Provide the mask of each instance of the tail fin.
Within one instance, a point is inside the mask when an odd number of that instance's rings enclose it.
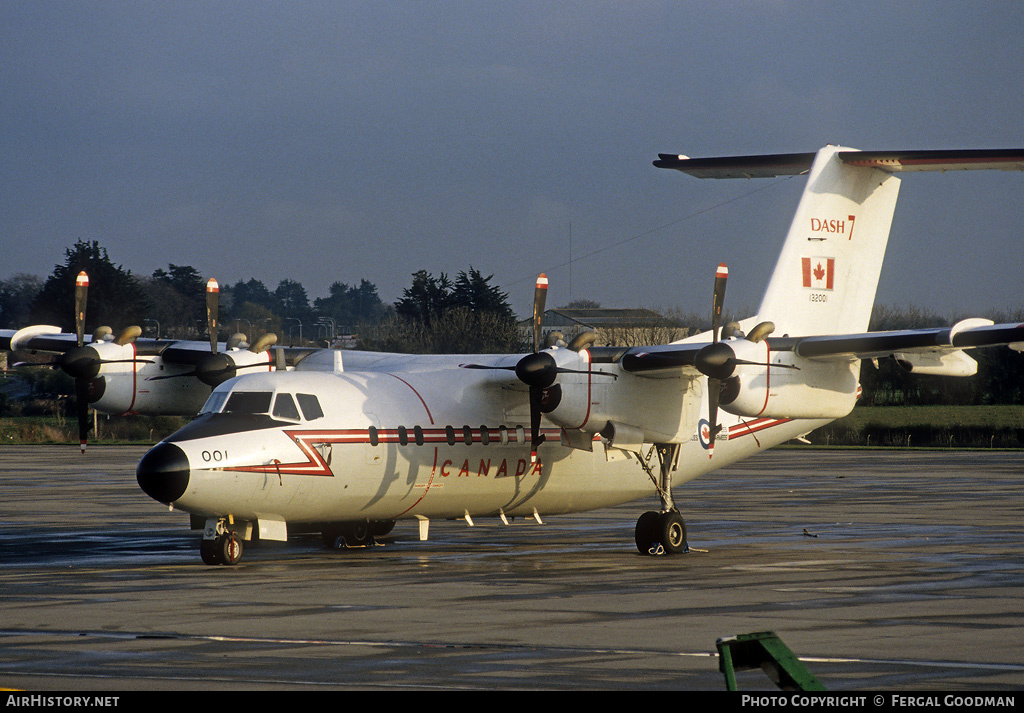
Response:
[[[828,147],[819,151],[813,162],[807,183],[758,312],[757,321],[769,320],[775,323],[777,335],[835,334],[866,331],[869,321],[899,190],[900,179],[882,169],[850,165],[840,159],[840,147]]]
[[[895,174],[901,172],[970,169],[1024,170],[1024,149],[885,152],[863,152],[829,145],[816,153],[695,159],[679,156],[661,155],[655,166],[675,169],[703,178],[760,177],[809,173],[807,183],[755,320],[775,322],[776,335],[842,334],[867,330],[901,181]]]

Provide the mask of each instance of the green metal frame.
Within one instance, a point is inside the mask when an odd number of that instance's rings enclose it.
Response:
[[[725,677],[727,689],[731,691],[737,691],[736,671],[762,669],[781,690],[822,691],[826,689],[774,632],[758,632],[717,639],[716,644],[719,654],[719,668]]]

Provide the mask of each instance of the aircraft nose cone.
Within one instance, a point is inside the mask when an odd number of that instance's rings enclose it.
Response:
[[[173,444],[163,442],[158,444],[144,455],[137,468],[137,480],[142,490],[153,499],[168,505],[181,497],[188,486],[190,473],[188,458],[181,448]]]

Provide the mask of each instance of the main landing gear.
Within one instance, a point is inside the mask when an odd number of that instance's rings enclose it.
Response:
[[[331,549],[337,549],[340,537],[344,542],[344,546],[350,548],[371,546],[377,543],[374,537],[386,535],[392,530],[395,524],[394,520],[378,521],[362,521],[334,523],[324,528],[321,533],[324,544]]]
[[[685,522],[673,503],[671,491],[671,473],[676,467],[680,449],[680,444],[656,444],[655,449],[658,456],[660,468],[660,478],[656,478],[652,471],[647,467],[645,459],[641,458],[641,462],[654,482],[661,500],[661,512],[648,511],[638,519],[635,530],[635,541],[639,552],[644,555],[687,553],[688,547]]]
[[[658,512],[650,511],[646,512],[638,519],[635,530],[635,541],[639,552],[645,555],[685,553],[688,549],[685,523],[678,511],[672,510],[665,512]]]

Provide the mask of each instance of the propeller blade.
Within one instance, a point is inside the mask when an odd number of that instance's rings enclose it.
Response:
[[[720,263],[716,271],[713,294],[712,327],[712,337],[713,343],[718,342],[728,274],[728,269],[725,263]]]
[[[76,407],[81,453],[84,454],[86,450],[87,440],[89,427],[88,416],[88,405],[89,379],[81,378],[75,380]]]
[[[88,395],[89,381],[94,375],[92,361],[84,352],[84,341],[85,319],[89,282],[87,273],[83,270],[77,275],[74,294],[75,324],[77,340],[77,353],[74,358],[78,373],[73,375],[75,379],[76,408],[81,452],[85,454],[88,432]],[[71,359],[61,364],[68,373],[67,365],[73,363]],[[67,357],[72,353],[68,352],[63,356]]]
[[[206,290],[206,305],[209,334],[211,349],[211,353],[217,354],[217,325],[219,306],[219,286],[217,282],[214,278],[210,278],[207,283]]]
[[[83,270],[78,275],[76,279],[74,300],[75,304],[75,322],[77,338],[77,346],[82,347],[84,343],[85,316],[89,281],[87,273]]]
[[[718,344],[728,274],[728,269],[725,263],[720,263],[717,268],[714,282],[712,316],[712,345]],[[708,448],[709,458],[713,457],[715,438],[720,429],[718,422],[718,409],[721,386],[720,380],[709,376],[708,381],[709,415],[709,444]]]
[[[498,370],[515,371],[517,366],[495,366],[469,363],[459,365],[460,368],[482,370]]]
[[[536,353],[540,351],[542,324],[548,286],[548,279],[545,273],[541,273],[538,277],[535,286],[535,291],[533,307],[533,352]]]
[[[531,433],[531,463],[535,463],[539,460],[537,452],[539,447],[545,440],[545,436],[540,433],[540,428],[541,410],[544,388],[540,387],[531,386],[529,391],[530,405]]]
[[[721,428],[717,421],[718,409],[722,382],[718,379],[708,378],[709,402],[709,435],[708,439],[709,443],[708,448],[709,459],[713,457],[714,447],[716,437]]]

